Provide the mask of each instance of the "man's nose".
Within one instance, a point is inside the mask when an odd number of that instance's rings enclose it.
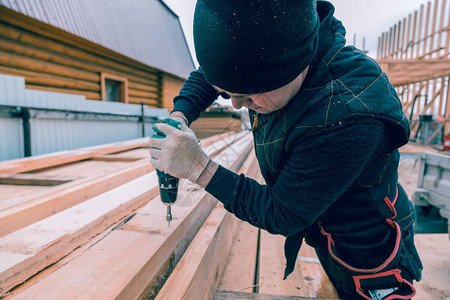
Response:
[[[231,96],[232,106],[236,109],[240,109],[243,105],[246,99],[242,97],[235,97]]]

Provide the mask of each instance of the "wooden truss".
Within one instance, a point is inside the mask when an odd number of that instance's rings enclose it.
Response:
[[[450,59],[449,55],[450,39],[450,4],[445,0],[434,0],[421,5],[419,10],[405,17],[378,38],[377,60],[400,96],[404,110],[412,123],[412,135],[416,135],[419,125],[419,115],[432,115],[434,119],[444,123],[439,130],[445,125],[444,134],[449,134],[450,126],[450,95],[449,91],[450,79]]]

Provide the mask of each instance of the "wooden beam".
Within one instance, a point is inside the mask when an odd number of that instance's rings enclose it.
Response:
[[[90,177],[78,180],[47,190],[16,200],[0,210],[0,238],[36,222],[44,219],[64,210],[79,204],[147,173],[153,170],[147,159],[143,159],[119,171],[97,177]]]
[[[55,186],[79,179],[80,178],[70,177],[46,176],[35,174],[16,174],[14,175],[4,176],[0,176],[0,184],[11,185],[24,185],[45,186]]]
[[[257,255],[258,243],[259,229],[242,220],[238,226],[236,236],[229,253],[228,259],[217,289],[227,291],[235,291],[251,293],[255,288],[255,277],[257,269]]]
[[[239,222],[235,216],[227,212],[220,202],[214,209],[190,245],[156,297],[155,300],[174,299],[187,299],[198,300],[202,299],[207,300],[212,298],[216,291],[219,281],[224,269],[228,253],[234,238],[235,233]],[[256,156],[252,153],[247,159],[238,173],[243,173],[250,177],[257,175],[249,173],[251,165],[257,164]]]
[[[284,255],[284,247],[285,237],[278,235],[273,235],[264,230],[261,230],[260,249],[260,260],[259,264],[260,268],[259,279],[259,292],[265,294],[272,294],[290,296],[299,296],[308,297],[308,289],[299,263],[297,260],[295,270],[289,275],[287,279],[283,280],[286,261]]]
[[[16,299],[47,299],[52,298],[61,299],[74,298],[79,299],[83,298],[88,299],[102,298],[133,299],[139,297],[147,286],[157,285],[159,280],[170,272],[208,215],[216,204],[216,200],[206,194],[203,190],[199,190],[195,196],[200,198],[192,207],[184,207],[176,206],[172,209],[174,218],[169,228],[165,219],[165,207],[157,198],[138,211],[128,222],[117,227],[82,255],[77,257],[48,276],[16,296]],[[222,152],[215,160],[236,172],[252,147],[251,137],[247,135],[246,139],[241,139]],[[148,188],[148,183],[144,189]]]
[[[238,223],[238,219],[226,211],[220,203],[212,212],[187,250],[156,297],[157,300],[170,299],[190,299],[195,300],[206,299],[211,299],[215,292],[227,258],[228,251],[231,246]]]
[[[61,212],[15,232],[0,239],[0,259],[2,263],[0,269],[0,285],[1,295],[51,264],[57,261],[120,219],[130,214],[136,209],[156,197],[159,193],[156,172],[152,172],[121,186]]]
[[[336,291],[334,287],[330,281],[318,259],[314,249],[305,243],[304,242],[300,250],[298,258],[302,272],[306,282],[309,296],[315,298],[339,299]]]
[[[228,291],[218,291],[212,300],[326,300],[328,299],[294,296],[277,295],[267,294],[254,294],[242,292]]]
[[[100,156],[96,156],[92,157],[92,160],[99,161],[110,161],[127,162],[133,162],[142,159],[141,157],[119,157],[115,155],[98,155]]]
[[[146,147],[148,138],[142,138],[127,141],[91,147],[76,149],[77,150],[64,151],[42,155],[0,162],[0,175],[13,174],[32,171],[36,170],[79,161],[85,159],[89,159],[95,156],[118,152],[141,147]]]
[[[114,188],[118,186],[150,172],[154,169],[148,162],[148,157],[131,164],[119,171],[102,174],[96,177],[90,177],[82,179],[30,195],[0,206],[0,237],[4,236],[22,228],[80,203]],[[228,133],[211,137],[201,141],[202,146],[204,147],[206,152],[212,156],[218,151],[222,150],[226,146],[225,141],[232,142],[241,137],[244,131],[235,137],[231,137]]]

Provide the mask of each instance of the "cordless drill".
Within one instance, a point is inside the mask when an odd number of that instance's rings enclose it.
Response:
[[[156,170],[157,172],[160,191],[160,197],[163,204],[167,206],[166,220],[168,221],[168,227],[172,219],[171,206],[175,203],[177,199],[179,179],[159,170]]]
[[[157,173],[160,191],[160,197],[163,204],[167,206],[166,220],[168,221],[168,227],[172,219],[171,206],[176,202],[177,198],[178,190],[179,178],[174,177],[162,171],[157,169],[156,171]],[[173,127],[177,128],[181,123],[177,121],[170,119],[165,119],[163,122]],[[165,135],[154,127],[156,134],[152,137],[161,138],[165,138]]]

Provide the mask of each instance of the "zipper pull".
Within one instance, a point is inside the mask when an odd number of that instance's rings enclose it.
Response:
[[[252,126],[252,131],[255,131],[257,127],[258,123],[258,120],[259,114],[257,114],[259,113],[255,114]]]

